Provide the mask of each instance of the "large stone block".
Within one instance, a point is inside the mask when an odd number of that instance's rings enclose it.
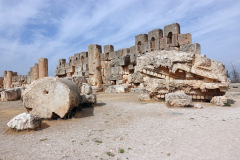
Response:
[[[165,102],[168,106],[181,107],[189,106],[192,102],[192,98],[189,96],[183,93],[169,93],[165,95]]]
[[[109,53],[114,51],[114,46],[112,45],[105,45],[104,48],[104,53]]]
[[[180,51],[186,52],[190,53],[188,52],[191,52],[195,54],[199,54],[200,55],[201,53],[201,49],[200,44],[196,43],[192,44],[187,44],[180,46]]]
[[[191,34],[189,33],[185,34],[179,34],[178,36],[178,40],[179,46],[181,46],[187,44],[191,44],[192,42]]]
[[[55,115],[57,115],[61,118],[64,118],[67,114],[70,111],[75,107],[79,106],[80,102],[80,94],[77,86],[76,83],[66,79],[62,79],[52,78],[48,77],[50,78],[45,78],[34,81],[25,91],[23,97],[23,103],[25,108],[31,113],[37,115],[42,118],[51,118]]]

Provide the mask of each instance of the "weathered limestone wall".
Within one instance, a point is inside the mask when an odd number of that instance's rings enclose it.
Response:
[[[38,66],[39,70],[39,78],[43,78],[48,76],[48,59],[46,58],[39,58],[39,62]]]

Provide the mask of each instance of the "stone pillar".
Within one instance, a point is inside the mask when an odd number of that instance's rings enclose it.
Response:
[[[32,71],[32,81],[39,79],[39,67],[37,63],[35,63],[35,64]]]
[[[6,75],[7,79],[6,88],[11,88],[12,83],[12,79],[13,73],[12,71],[7,71],[7,77]]]
[[[38,66],[39,70],[39,79],[45,77],[49,76],[48,75],[48,59],[46,58],[39,58],[39,62]]]
[[[102,83],[102,79],[101,66],[101,54],[102,50],[100,45],[94,44],[92,44],[88,46],[88,58],[89,72],[90,85],[95,86],[99,87]]]

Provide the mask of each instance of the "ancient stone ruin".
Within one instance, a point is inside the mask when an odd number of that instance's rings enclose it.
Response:
[[[98,91],[102,90],[109,93],[116,92],[135,92],[142,93],[146,92],[153,98],[157,100],[165,98],[165,94],[173,92],[181,92],[187,94],[194,100],[202,101],[209,100],[215,96],[220,96],[224,95],[228,88],[231,81],[225,76],[225,65],[219,62],[209,59],[205,55],[201,55],[200,44],[196,43],[192,44],[191,33],[183,34],[180,33],[180,26],[177,22],[164,27],[164,30],[160,29],[156,29],[151,31],[146,34],[142,34],[135,36],[135,45],[128,48],[120,49],[114,52],[114,47],[111,45],[105,45],[103,53],[101,45],[94,44],[88,45],[88,52],[82,52],[70,57],[68,62],[64,59],[60,59],[57,67],[56,74],[57,77],[85,77],[92,86]]]
[[[31,67],[29,72],[28,75],[18,75],[18,73],[17,72],[9,71],[4,71],[3,77],[0,77],[0,100],[3,101],[12,101],[20,99],[25,88],[29,85],[35,80],[39,79],[40,78],[47,77],[48,75],[48,60],[45,58],[39,58],[39,63],[34,65],[34,67]]]

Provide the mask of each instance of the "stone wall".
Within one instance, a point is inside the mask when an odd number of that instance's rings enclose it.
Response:
[[[116,51],[114,50],[114,46],[110,45],[103,46],[104,52],[97,56],[91,47],[96,47],[94,48],[101,52],[101,45],[89,45],[88,52],[84,52],[78,53],[73,56],[69,57],[68,64],[65,59],[60,59],[57,67],[56,74],[57,77],[78,77],[76,76],[84,77],[89,79],[89,76],[94,75],[92,68],[97,75],[104,87],[111,85],[116,85],[126,83],[135,88],[141,84],[138,82],[136,83],[132,81],[135,66],[137,57],[142,55],[148,52],[156,50],[173,50],[189,52],[195,52],[200,54],[200,44],[191,44],[191,33],[184,34],[180,34],[180,26],[177,22],[164,27],[164,30],[160,29],[156,29],[151,31],[146,34],[140,34],[135,37],[135,45],[128,48],[120,49]],[[100,58],[100,64],[94,62],[93,60],[96,60]],[[94,82],[90,83],[94,86],[98,86],[100,85]],[[98,75],[101,74],[101,77]],[[96,63],[98,66],[96,67]],[[93,56],[93,58],[90,57]]]
[[[191,33],[183,34],[180,33],[180,26],[177,22],[164,27],[164,30],[160,29],[156,29],[151,31],[146,34],[140,34],[135,36],[135,45],[128,48],[114,50],[114,46],[110,45],[105,45],[101,54],[102,49],[100,45],[92,44],[88,46],[88,52],[82,52],[69,57],[69,61],[67,64],[65,59],[60,59],[57,67],[56,74],[57,77],[76,77],[78,76],[87,78],[88,82],[100,90],[103,89],[106,93],[118,92],[118,93],[131,91],[141,93],[148,92],[152,98],[159,99],[163,99],[167,93],[174,92],[183,92],[189,95],[194,99],[201,100],[208,100],[215,96],[224,95],[229,85],[230,81],[225,74],[225,67],[222,63],[208,59],[205,55],[201,55],[201,46],[197,43],[192,44]]]

